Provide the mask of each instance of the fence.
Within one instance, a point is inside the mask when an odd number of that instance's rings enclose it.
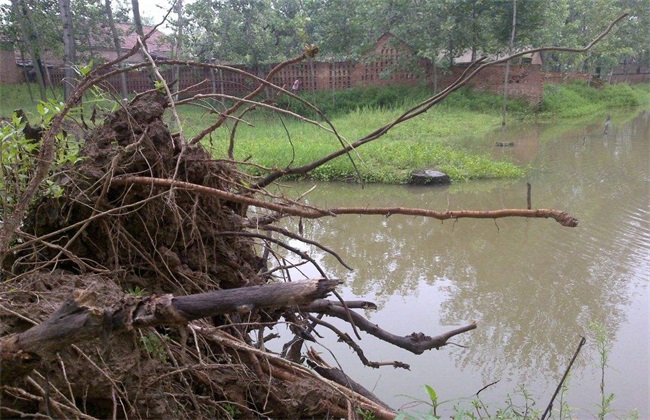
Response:
[[[289,65],[280,70],[271,80],[273,84],[289,89],[296,79],[300,77],[302,90],[339,90],[362,86],[376,85],[385,86],[389,85],[434,86],[432,64],[424,60],[417,62],[411,71],[395,70],[395,62],[399,57],[382,56],[379,60],[370,63],[345,61],[335,62],[323,62],[311,61]],[[241,73],[243,71],[263,78],[275,65],[246,66],[237,65],[230,68],[189,67],[181,65],[178,80],[174,80],[173,70],[168,66],[161,71],[162,76],[170,83],[175,82],[184,96],[213,93],[240,97],[252,91],[259,83]],[[526,64],[510,66],[508,91],[510,97],[523,99],[532,103],[538,103],[542,100],[543,84],[560,84],[575,80],[591,80],[592,76],[586,73],[554,73],[544,72],[540,65]],[[505,65],[500,65],[486,68],[468,83],[473,89],[502,94],[505,74]],[[629,82],[633,83],[650,82],[649,67],[626,67],[625,72],[614,72],[609,79],[611,83]],[[146,70],[135,70],[127,73],[127,90],[131,93],[139,93],[153,88],[154,84]],[[439,89],[446,87],[462,73],[466,67],[461,65],[446,69],[436,69],[437,79],[436,84]],[[49,68],[49,77],[52,84],[57,85],[64,83],[63,68]],[[103,84],[105,88],[117,92],[121,83],[119,74],[108,78]]]

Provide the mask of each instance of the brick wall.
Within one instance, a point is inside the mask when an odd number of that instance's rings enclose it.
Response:
[[[399,65],[402,58],[389,44],[383,44],[371,59],[359,63],[347,62],[305,62],[286,66],[273,77],[271,82],[286,89],[290,88],[296,78],[300,77],[302,81],[302,90],[338,90],[361,86],[378,85],[382,86],[395,85],[433,85],[433,68],[429,62],[422,60],[415,62],[414,67],[408,70],[395,70]],[[220,93],[233,96],[243,96],[255,88],[257,83],[238,72],[227,69],[193,68],[181,67],[180,79],[177,83],[181,90],[188,90],[183,96],[199,93]],[[567,83],[573,80],[591,80],[591,75],[584,73],[549,73],[543,72],[540,65],[522,64],[510,66],[508,93],[510,97],[523,99],[532,103],[538,103],[542,100],[543,85]],[[498,94],[502,94],[505,74],[505,64],[486,68],[467,84],[474,89]],[[127,91],[132,92],[142,92],[154,87],[146,70],[127,72]],[[641,71],[637,74],[636,68],[626,74],[612,74],[611,83],[626,82],[650,82],[650,73]],[[438,89],[446,87],[465,70],[466,66],[458,66],[438,71]],[[263,78],[272,69],[272,64],[254,67],[232,66]],[[120,84],[120,76],[116,74],[102,83],[105,88],[118,92]],[[63,77],[63,68],[49,68],[50,76],[54,85],[60,85]],[[173,81],[173,74],[171,68],[160,72],[167,81]],[[11,74],[3,70],[0,75]],[[22,79],[22,75],[18,72],[18,78]]]
[[[13,50],[0,49],[0,84],[14,84],[22,82],[22,76],[19,68],[15,62],[15,58]]]
[[[650,83],[650,65],[628,64],[629,65],[620,66],[614,70],[610,78],[610,83],[620,83],[624,82],[631,83]]]
[[[432,76],[433,70],[431,64],[421,60],[418,73],[405,71],[384,72],[394,64],[388,61],[366,63],[338,62],[309,62],[291,65],[284,68],[273,77],[271,83],[289,89],[296,78],[301,77],[301,90],[338,90],[361,86],[377,85],[381,86],[396,85],[416,86],[421,85],[433,86]],[[206,93],[214,92],[234,96],[247,95],[257,84],[239,73],[227,70],[221,70],[181,68],[179,86],[181,90],[192,87],[188,93]],[[543,72],[540,65],[523,64],[510,66],[508,93],[510,97],[523,99],[532,103],[539,103],[542,98],[543,85],[564,83],[574,80],[589,80],[591,75],[578,73],[560,74]],[[469,86],[477,90],[502,94],[505,74],[505,66],[494,66],[485,69],[469,82]],[[130,72],[128,79],[128,91],[133,92],[141,92],[153,86],[146,71]],[[445,71],[439,69],[437,74],[447,74],[438,78],[438,89],[446,87],[465,70],[465,67],[454,67]],[[263,78],[272,66],[255,67],[234,66]],[[105,86],[115,90],[119,87],[119,77],[115,76],[108,80]],[[173,80],[171,69],[160,73],[169,81]]]
[[[508,96],[510,97],[523,99],[532,103],[539,103],[542,98],[542,89],[545,82],[545,74],[542,70],[540,65],[526,64],[510,65],[509,76]],[[506,65],[498,65],[486,68],[467,84],[475,90],[499,94],[503,93]],[[444,88],[459,77],[466,68],[465,66],[457,66],[450,69],[450,74],[442,80],[442,86]]]

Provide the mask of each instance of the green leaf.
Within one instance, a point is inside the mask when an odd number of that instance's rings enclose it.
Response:
[[[425,385],[425,388],[428,394],[430,399],[434,405],[437,403],[437,395],[435,391],[431,386],[427,385]]]
[[[80,67],[79,72],[80,70],[81,75],[85,76],[89,74],[91,72],[93,65],[93,60],[91,60],[89,64],[84,66]]]

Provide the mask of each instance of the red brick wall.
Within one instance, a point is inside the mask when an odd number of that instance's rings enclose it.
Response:
[[[543,93],[543,85],[548,84],[556,84],[567,83],[574,80],[591,80],[591,75],[584,73],[551,73],[543,72],[541,65],[528,64],[510,65],[508,92],[509,97],[522,99],[534,104],[541,102]],[[486,68],[467,84],[475,90],[503,94],[506,65],[499,65]],[[441,88],[445,87],[454,80],[459,77],[466,68],[464,65],[450,68],[451,74],[442,80]]]
[[[650,66],[645,66],[637,64],[629,64],[627,65],[619,66],[613,73],[610,78],[610,83],[620,83],[624,82],[629,83],[650,83]]]
[[[15,56],[13,50],[8,50],[0,49],[0,84],[11,84],[20,83],[22,80],[22,76],[18,67],[15,62]]]
[[[286,66],[273,77],[271,82],[286,89],[290,88],[296,78],[300,77],[302,81],[301,88],[306,91],[317,90],[347,89],[358,86],[378,85],[382,86],[393,85],[433,85],[433,69],[429,62],[422,60],[414,64],[415,69],[398,71],[402,55],[388,44],[378,43],[378,52],[366,62],[305,62]],[[232,70],[181,67],[179,86],[181,90],[191,88],[184,95],[215,92],[233,96],[241,96],[247,94],[257,86],[256,82]],[[567,83],[573,80],[591,80],[591,75],[584,73],[544,73],[539,65],[521,64],[510,66],[508,93],[510,97],[523,99],[532,103],[539,103],[542,98],[543,85]],[[505,64],[486,68],[467,84],[474,89],[499,94],[503,93],[503,86],[505,74]],[[129,92],[141,92],[152,88],[153,85],[146,70],[127,72],[127,87]],[[457,66],[450,69],[438,70],[438,88],[442,89],[459,77],[466,67]],[[612,83],[625,82],[650,82],[650,73],[633,73],[612,75]],[[273,66],[266,65],[254,67],[232,66],[261,77],[268,73]],[[120,81],[119,76],[113,76],[104,82],[103,86],[117,92]],[[61,84],[63,69],[50,69],[50,75],[54,85]],[[160,71],[167,81],[171,82],[173,78],[172,69]],[[0,75],[10,74],[2,71]]]
[[[610,79],[610,83],[630,83],[634,84],[639,83],[650,83],[650,71],[649,73],[631,74],[616,74],[612,75]]]
[[[545,77],[540,65],[526,64],[510,65],[508,92],[509,97],[520,98],[532,103],[539,103],[542,98],[542,88],[545,81]],[[506,67],[505,65],[490,66],[483,70],[468,83],[469,86],[479,91],[489,92],[499,94],[503,94]],[[444,78],[442,82],[441,88],[445,87],[458,78],[466,68],[465,66],[457,66],[451,68],[451,74]]]

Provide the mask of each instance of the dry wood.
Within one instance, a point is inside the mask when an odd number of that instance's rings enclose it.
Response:
[[[68,300],[44,322],[21,333],[0,337],[0,382],[4,384],[15,381],[31,371],[40,360],[55,357],[56,352],[70,345],[135,328],[174,324],[184,324],[192,320],[233,312],[248,312],[259,309],[306,304],[316,299],[322,298],[332,292],[339,281],[319,279],[310,281],[264,285],[175,297],[169,294],[160,296],[153,295],[142,298],[129,296],[109,308],[99,308],[93,307],[97,292],[93,290],[76,291],[72,299]]]
[[[397,214],[415,216],[420,216],[442,220],[466,218],[489,219],[494,219],[510,217],[537,218],[552,218],[563,226],[575,228],[578,224],[578,220],[566,212],[553,209],[508,209],[477,211],[473,210],[439,211],[417,208],[393,207],[380,208],[360,207],[346,207],[326,209],[312,209],[266,201],[218,189],[190,183],[168,179],[134,176],[121,176],[113,179],[110,185],[115,186],[136,184],[181,189],[218,197],[224,200],[268,209],[286,215],[298,216],[310,219],[347,214],[364,215],[378,215],[389,216]]]
[[[339,394],[343,402],[350,402],[355,406],[373,412],[378,419],[392,419],[396,417],[395,412],[383,403],[379,403],[350,389],[348,385],[342,385],[327,378],[320,378],[312,371],[301,365],[249,346],[218,330],[192,326],[192,328],[202,333],[211,340],[215,341],[222,345],[255,355],[262,360],[261,366],[269,375],[291,382],[302,380],[310,382],[316,381],[318,387],[328,394],[333,391],[335,394]],[[340,404],[334,414],[345,417],[345,412]],[[330,403],[337,398],[329,398],[324,404]]]
[[[386,409],[393,410],[370,391],[355,381],[342,371],[341,369],[330,366],[323,360],[312,346],[307,353],[308,358],[307,363],[318,373],[322,376],[330,380],[348,388],[385,408]]]
[[[347,321],[351,318],[354,323],[359,329],[380,339],[387,342],[416,354],[420,354],[427,350],[437,349],[448,344],[448,340],[455,336],[472,330],[477,328],[477,323],[473,322],[467,325],[433,337],[420,333],[413,332],[412,334],[405,336],[400,336],[387,332],[355,312],[347,311],[341,306],[331,302],[320,300],[309,306],[301,308],[306,311],[320,313],[338,318]]]

